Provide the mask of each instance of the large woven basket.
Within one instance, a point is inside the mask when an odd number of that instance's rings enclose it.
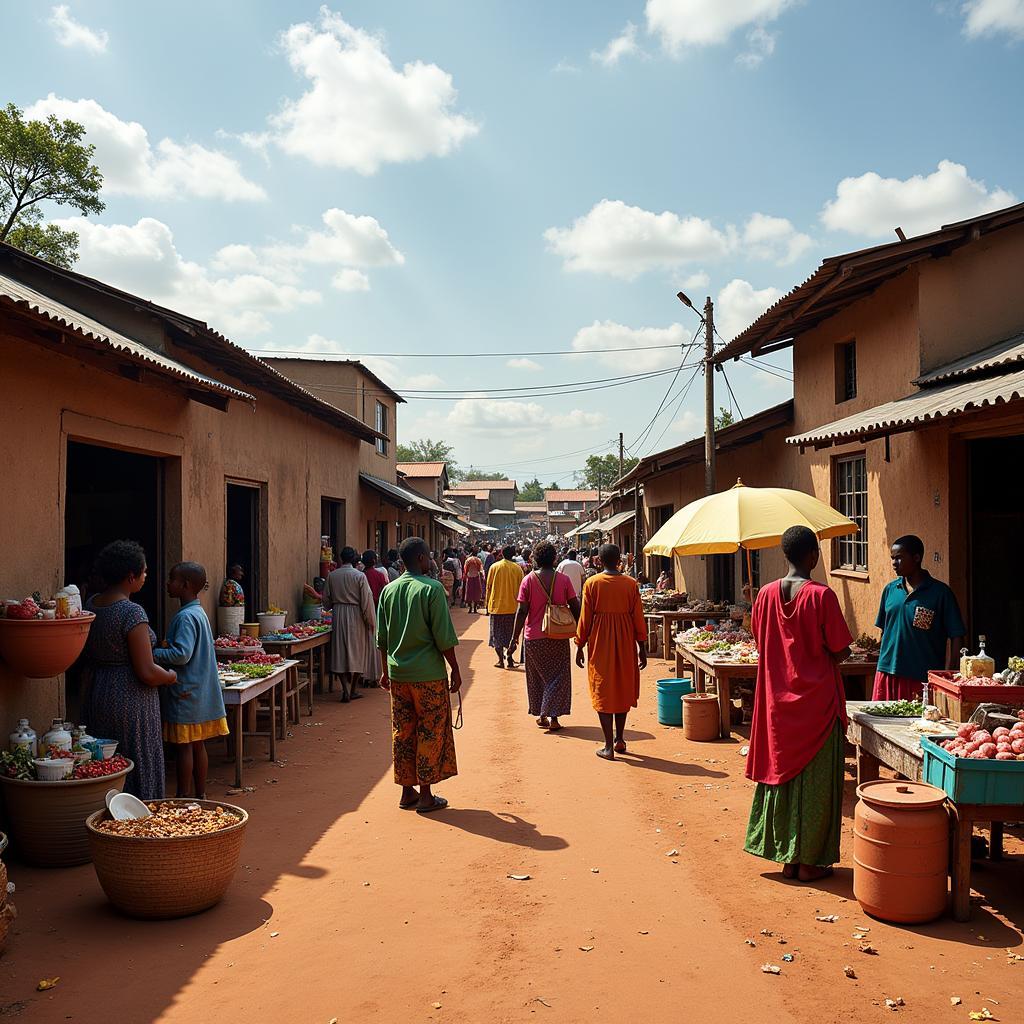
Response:
[[[212,907],[222,899],[236,872],[249,815],[243,808],[221,802],[174,799],[160,802],[175,805],[195,803],[208,808],[220,807],[242,818],[237,825],[210,834],[174,839],[128,837],[106,833],[95,828],[98,822],[110,819],[106,808],[91,815],[86,821],[91,854],[98,880],[112,904],[127,915],[140,918],[165,919],[192,915]]]

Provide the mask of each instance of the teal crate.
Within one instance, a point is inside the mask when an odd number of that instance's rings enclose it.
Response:
[[[924,754],[923,781],[942,789],[955,803],[1001,805],[1024,804],[1024,762],[1018,761],[977,760],[954,757],[938,744],[951,737],[943,736],[934,737],[927,736],[922,738],[922,749]]]

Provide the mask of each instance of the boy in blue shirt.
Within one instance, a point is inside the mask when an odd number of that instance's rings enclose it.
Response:
[[[198,599],[198,594],[208,587],[206,569],[196,562],[181,562],[171,569],[166,589],[169,596],[181,601],[181,608],[172,620],[164,646],[154,649],[154,660],[163,667],[173,666],[177,674],[177,682],[161,689],[164,742],[174,745],[176,754],[177,797],[189,797],[193,780],[196,799],[205,799],[208,758],[205,745],[207,739],[229,734],[225,709],[217,668],[213,634],[209,621]]]

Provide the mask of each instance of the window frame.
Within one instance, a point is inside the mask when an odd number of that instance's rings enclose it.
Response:
[[[855,338],[849,338],[835,345],[834,356],[835,404],[839,405],[852,400],[858,396],[857,349]]]
[[[866,450],[846,453],[833,457],[831,469],[832,485],[832,505],[841,513],[854,521],[860,528],[857,534],[834,538],[832,542],[832,569],[836,572],[866,574],[869,570],[869,549],[870,525],[868,509],[869,491]],[[847,477],[845,467],[854,465],[859,462],[862,467],[862,479],[858,481],[856,468],[851,469]],[[851,487],[847,492],[842,489],[847,481]],[[857,487],[858,482],[862,483],[862,488]]]
[[[388,433],[389,429],[388,420],[388,406],[383,402],[378,399],[375,402],[375,428],[379,434],[385,435],[375,439],[375,449],[378,455],[384,457],[388,457],[389,449]]]

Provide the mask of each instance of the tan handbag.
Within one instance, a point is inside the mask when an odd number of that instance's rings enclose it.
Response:
[[[546,638],[550,639],[567,640],[575,637],[577,630],[576,620],[569,606],[553,604],[552,598],[554,579],[553,575],[551,588],[546,589],[547,603],[542,624],[542,630]],[[539,574],[537,574],[538,582],[540,579]]]

